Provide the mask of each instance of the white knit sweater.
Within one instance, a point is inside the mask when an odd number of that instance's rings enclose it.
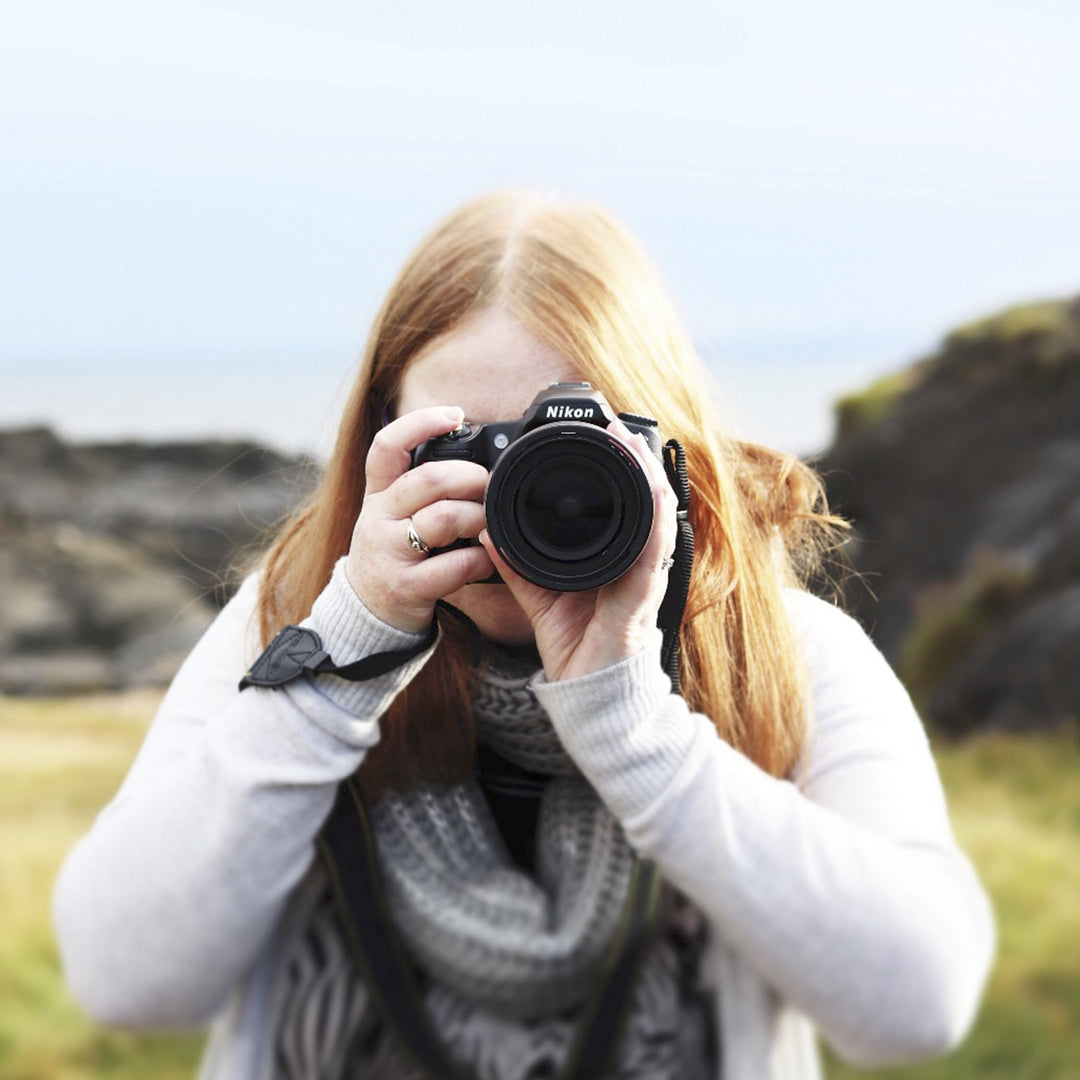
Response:
[[[951,834],[943,795],[920,721],[887,663],[854,620],[820,600],[792,590],[785,595],[811,674],[813,726],[795,782],[771,778],[718,737],[713,724],[671,693],[654,648],[599,674],[535,688],[569,752],[623,825],[632,844],[707,915],[712,930],[705,972],[717,991],[724,1080],[810,1080],[820,1075],[814,1028],[847,1060],[865,1067],[907,1061],[943,1052],[963,1037],[973,1017],[993,953],[993,922],[986,895]],[[273,1037],[267,1026],[288,942],[301,931],[314,900],[314,838],[330,809],[339,780],[353,773],[378,737],[380,714],[430,654],[368,684],[325,676],[280,690],[237,690],[238,680],[259,650],[254,617],[258,583],[249,579],[195,648],[173,683],[122,788],[67,859],[56,884],[54,914],[68,984],[87,1012],[103,1024],[135,1028],[213,1025],[201,1080],[260,1080],[268,1075]],[[372,617],[349,588],[340,563],[309,620],[338,664],[416,641]]]

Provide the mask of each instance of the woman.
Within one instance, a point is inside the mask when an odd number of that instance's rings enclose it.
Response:
[[[325,477],[182,667],[120,792],[67,860],[56,889],[55,916],[69,983],[89,1013],[104,1023],[131,1026],[214,1023],[203,1078],[417,1077],[421,1072],[353,962],[314,845],[343,779],[360,773],[394,927],[419,971],[427,1019],[465,1075],[517,1078],[559,1075],[611,947],[638,858],[654,862],[664,888],[607,1076],[801,1080],[819,1075],[814,1028],[846,1059],[868,1067],[941,1053],[970,1026],[993,951],[992,915],[972,868],[955,844],[926,738],[905,692],[857,624],[801,587],[836,532],[815,476],[794,459],[732,440],[712,411],[702,371],[645,259],[619,226],[590,205],[514,194],[482,198],[451,215],[418,246],[379,312]],[[587,380],[618,410],[649,414],[686,449],[697,551],[682,630],[682,697],[661,670],[657,617],[675,544],[675,499],[657,458],[618,421],[609,430],[649,478],[655,519],[640,558],[619,579],[589,592],[548,592],[519,578],[498,555],[484,526],[485,467],[467,459],[410,466],[414,447],[469,424],[515,419],[549,382]],[[412,658],[365,682],[322,674],[238,692],[237,682],[278,630],[292,622],[314,630],[336,665],[399,649]],[[440,598],[472,618],[486,645],[478,665],[456,621],[444,619],[435,645],[428,634]]]

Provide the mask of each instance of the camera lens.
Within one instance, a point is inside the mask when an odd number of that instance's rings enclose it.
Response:
[[[556,559],[587,558],[603,550],[617,531],[620,520],[619,494],[610,474],[592,462],[568,455],[560,455],[549,460],[542,460],[523,481],[515,499],[516,511],[523,534],[541,551]]]
[[[652,517],[652,494],[643,468],[626,446],[598,426],[585,423],[570,422],[535,429],[518,439],[496,462],[489,481],[485,505],[489,532],[504,558],[521,576],[543,587],[563,591],[585,590],[615,579],[637,560],[650,532]]]

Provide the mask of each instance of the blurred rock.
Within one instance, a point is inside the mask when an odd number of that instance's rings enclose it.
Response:
[[[960,728],[975,726],[985,729],[1027,730],[1041,728],[1070,717],[1075,718],[1078,712],[1076,663],[1080,653],[1080,583],[1019,608],[1013,617],[1004,619],[980,639],[967,657],[944,680],[933,696],[934,712]]]
[[[825,473],[832,505],[855,522],[856,532],[850,559],[864,579],[849,586],[847,599],[911,689],[930,720],[954,733],[989,726],[1023,729],[1052,726],[1080,718],[1080,630],[1075,589],[1080,585],[1080,299],[1017,306],[949,334],[939,352],[839,403],[837,441],[816,465]]]
[[[271,525],[285,516],[310,489],[318,473],[313,463],[241,443],[68,445],[47,429],[0,432],[0,669],[0,691],[11,693],[65,693],[167,682],[233,588]]]

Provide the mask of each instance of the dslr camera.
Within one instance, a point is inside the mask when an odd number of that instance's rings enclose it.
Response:
[[[618,578],[639,558],[650,533],[653,515],[652,489],[644,470],[635,455],[605,428],[616,417],[606,399],[586,382],[554,383],[538,394],[519,420],[473,425],[466,423],[450,433],[425,441],[412,452],[413,467],[428,461],[463,460],[478,462],[490,471],[484,504],[488,531],[503,558],[520,575],[540,587],[563,592],[592,589]],[[632,433],[642,433],[656,458],[662,458],[662,442],[655,419],[624,413],[618,415]]]

